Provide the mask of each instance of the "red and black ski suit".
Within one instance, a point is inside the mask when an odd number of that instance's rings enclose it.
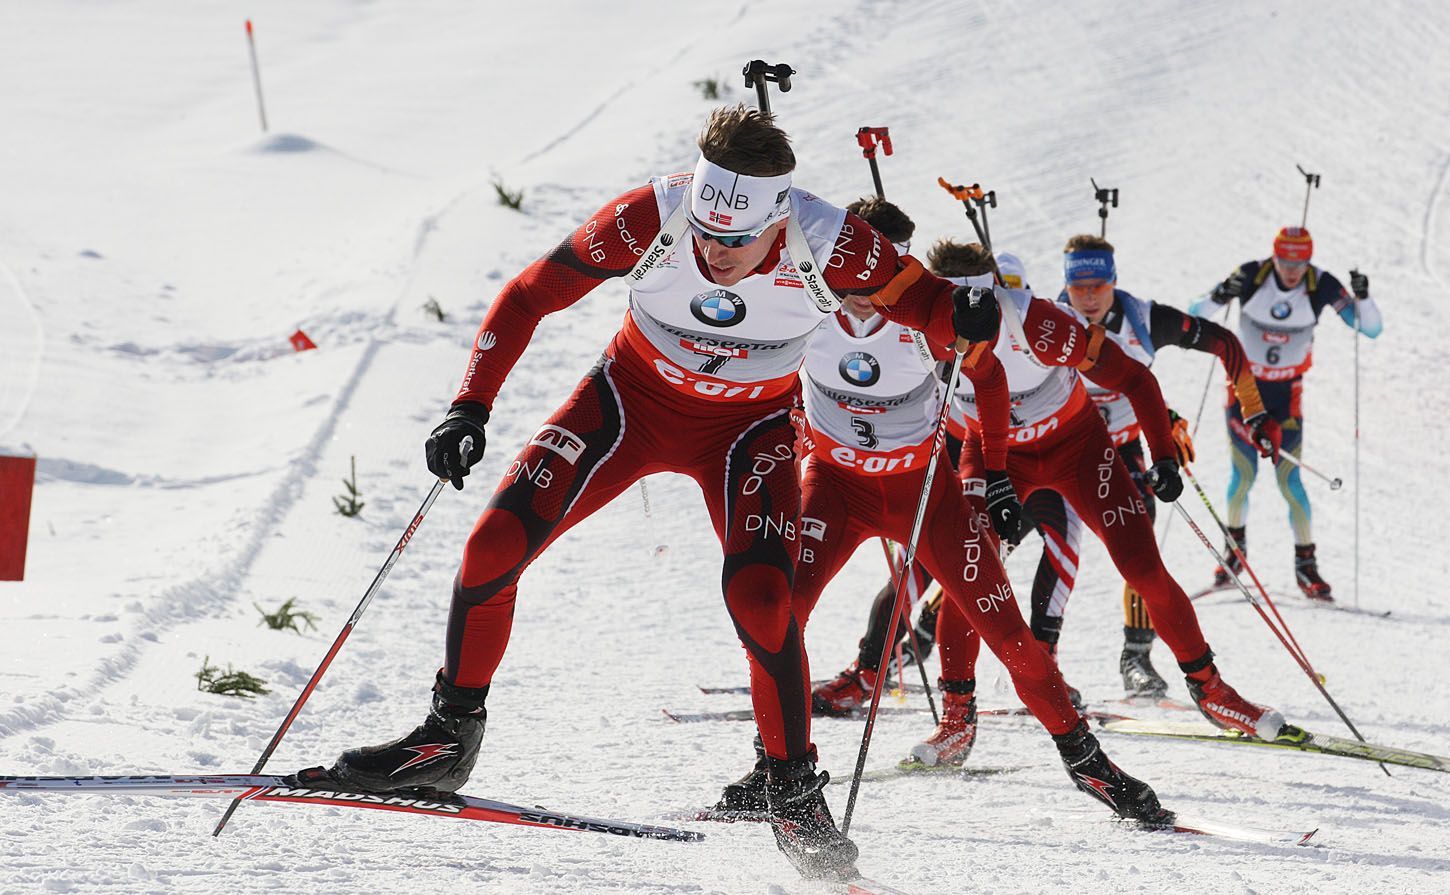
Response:
[[[1026,419],[1025,430],[1047,432],[1032,440],[1015,437],[1007,461],[1007,473],[1020,498],[1025,499],[1042,487],[1058,492],[1104,544],[1124,580],[1143,596],[1154,626],[1185,672],[1203,672],[1212,659],[1191,602],[1163,564],[1143,497],[1115,449],[1106,427],[1079,380],[1053,420]],[[1046,299],[1032,299],[1022,324],[1037,360],[1049,366],[1074,368],[1100,385],[1127,394],[1155,460],[1175,458],[1168,414],[1157,381],[1147,368],[1133,360],[1096,325],[1085,325]],[[938,618],[938,636],[944,679],[955,682],[973,679],[980,641],[967,620],[948,603]],[[980,490],[987,464],[975,438],[964,441],[959,472],[980,512],[985,509]]]
[[[800,487],[793,410],[800,390],[794,371],[763,389],[734,389],[736,400],[718,400],[681,386],[710,382],[709,365],[689,372],[650,356],[638,322],[628,314],[597,365],[519,454],[470,534],[454,587],[447,637],[446,680],[474,689],[490,683],[509,640],[518,580],[530,563],[555,539],[647,474],[670,470],[697,480],[724,552],[722,587],[727,610],[748,655],[756,720],[768,755],[790,760],[811,754],[808,676],[800,628],[790,604],[799,548]],[[547,255],[506,285],[482,322],[458,401],[489,406],[543,316],[568,307],[607,280],[626,275],[663,226],[654,190],[649,184],[613,199]],[[924,331],[935,344],[953,343],[951,283],[928,274],[912,259],[899,259],[890,243],[856,216],[847,215],[825,269],[827,285],[838,294],[872,294],[891,318]],[[1005,376],[997,360],[984,349],[967,371],[990,405],[987,428],[1004,440],[1009,408]],[[752,277],[784,278],[783,233]],[[709,278],[691,242],[687,261]],[[699,303],[707,294],[684,293],[678,301]]]

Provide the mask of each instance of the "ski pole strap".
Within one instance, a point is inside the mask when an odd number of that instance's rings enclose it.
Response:
[[[898,257],[902,266],[888,283],[870,296],[874,304],[884,308],[894,306],[904,293],[909,288],[921,277],[926,270],[915,256],[907,255]]]
[[[1096,366],[1106,338],[1105,328],[1099,324],[1090,324],[1088,328],[1088,341],[1083,360],[1077,364],[1076,369],[1085,373],[1091,370]]]

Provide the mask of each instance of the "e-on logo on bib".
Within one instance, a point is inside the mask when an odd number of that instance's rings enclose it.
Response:
[[[853,352],[844,356],[840,362],[838,368],[840,374],[845,381],[855,386],[868,387],[875,384],[880,379],[880,366],[876,358],[864,352]]]
[[[747,309],[744,301],[734,293],[721,289],[716,289],[698,295],[691,301],[690,308],[694,317],[705,324],[715,327],[733,327],[745,319]]]

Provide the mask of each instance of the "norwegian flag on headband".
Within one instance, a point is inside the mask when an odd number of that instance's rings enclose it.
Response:
[[[710,223],[719,224],[720,226],[729,227],[732,222],[732,216],[713,211],[709,211],[708,218]]]

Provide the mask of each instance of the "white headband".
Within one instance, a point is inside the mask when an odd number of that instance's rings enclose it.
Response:
[[[714,164],[702,156],[697,165],[689,194],[689,211],[694,221],[709,230],[731,235],[760,233],[771,224],[788,216],[790,207],[789,198],[791,174],[768,177],[741,175]]]

